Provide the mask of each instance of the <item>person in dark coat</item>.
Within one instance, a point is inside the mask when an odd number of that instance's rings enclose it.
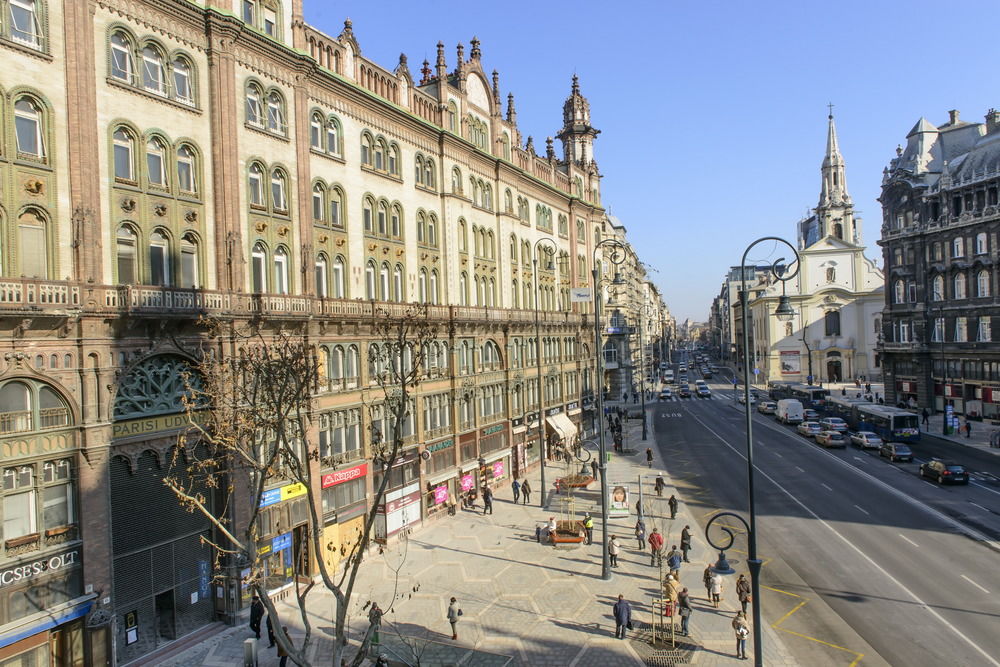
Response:
[[[530,500],[530,495],[532,490],[530,486],[529,482],[526,478],[521,487],[521,492],[524,500],[524,504],[529,504]]]
[[[689,621],[692,611],[692,607],[690,601],[690,595],[687,588],[683,588],[678,595],[677,605],[678,609],[678,613],[681,619],[681,625],[680,634],[686,637],[689,633]]]
[[[651,448],[647,448],[646,453],[646,460],[648,468],[651,468],[653,463],[653,453]]]
[[[258,595],[254,594],[250,608],[250,616],[249,627],[254,631],[256,639],[260,640],[261,634],[261,622],[265,612],[265,608]]]
[[[516,479],[512,483],[511,487],[513,494],[513,501],[515,505],[519,502],[520,490],[521,486],[520,482]]]
[[[922,415],[922,422],[924,426],[928,426],[929,424],[929,413],[926,407],[922,409],[921,417]]]
[[[599,465],[596,459],[591,459],[591,467],[594,479],[597,481],[599,473]]]
[[[492,505],[493,495],[492,490],[488,487],[484,487],[482,492],[484,503],[484,515],[488,513],[491,514],[493,513],[493,503]]]
[[[616,624],[616,628],[615,637],[619,639],[625,639],[626,634],[628,627],[631,622],[631,611],[629,603],[625,601],[621,593],[613,607],[613,612]]]
[[[268,648],[275,647],[276,643],[273,625],[272,620],[272,615],[268,613],[266,621],[266,626],[269,642]]]
[[[688,554],[691,548],[691,535],[690,526],[686,525],[682,531],[680,547],[683,555],[683,562],[689,562]]]
[[[286,667],[288,659],[288,652],[279,644],[277,648],[277,655],[279,658],[279,667]],[[288,631],[287,627],[282,627],[285,636],[288,640]]]
[[[670,518],[675,520],[678,507],[678,501],[673,493],[668,500],[668,504],[671,514]]]

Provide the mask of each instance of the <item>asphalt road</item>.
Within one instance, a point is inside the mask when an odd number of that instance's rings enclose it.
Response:
[[[867,652],[870,648],[892,665],[956,664],[1000,666],[1000,605],[995,597],[1000,591],[1000,554],[966,535],[974,529],[1000,533],[1000,516],[993,512],[1000,500],[995,484],[984,478],[981,485],[942,489],[915,476],[916,464],[893,465],[855,449],[826,451],[770,418],[753,413],[759,541],[761,557],[779,557],[843,623],[824,616],[817,604],[813,627],[802,633],[804,646],[827,644],[847,649],[841,664],[850,664],[850,651]],[[732,403],[732,385],[714,385],[714,399],[688,399],[653,405],[652,416],[657,443],[672,474],[701,489],[693,501],[704,505],[703,515],[717,509],[742,512],[746,507],[745,429],[742,408]],[[775,595],[764,595],[764,615],[772,624],[784,609],[767,610]],[[766,564],[761,578],[766,586],[770,581]]]

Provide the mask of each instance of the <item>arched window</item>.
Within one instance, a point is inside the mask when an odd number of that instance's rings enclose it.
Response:
[[[328,153],[335,155],[340,155],[342,151],[341,140],[342,131],[339,120],[335,117],[331,116],[327,121],[326,130],[327,135],[326,140],[326,149]]]
[[[439,297],[438,278],[438,274],[437,270],[432,270],[430,274],[429,289],[429,295],[431,304],[436,305],[440,302]]]
[[[458,226],[458,246],[460,252],[468,252],[467,226],[464,219],[459,219]]]
[[[390,286],[390,269],[388,263],[383,263],[379,273],[379,299],[383,301],[388,301],[391,299]]]
[[[414,168],[415,178],[415,182],[418,184],[423,184],[423,158],[419,153],[415,157],[415,164]]]
[[[250,83],[246,89],[246,122],[257,127],[264,127],[264,118],[262,106],[262,94],[261,90],[256,84]]]
[[[177,178],[178,188],[181,192],[190,193],[197,193],[196,165],[196,160],[194,151],[188,144],[182,144],[177,151]]]
[[[26,96],[18,97],[14,104],[15,130],[19,155],[41,158],[45,156],[45,151],[43,127],[43,116],[41,106],[34,100]]]
[[[328,281],[329,277],[328,266],[328,261],[324,254],[320,254],[315,261],[315,275],[316,293],[318,297],[324,298],[328,296]]]
[[[47,279],[49,274],[48,227],[47,220],[40,211],[33,209],[28,209],[21,214],[18,219],[17,238],[20,263],[20,275],[25,277]]]
[[[374,143],[374,169],[381,171],[385,169],[385,162],[386,144],[380,139]]]
[[[457,121],[458,111],[456,103],[453,101],[449,101],[447,109],[447,129],[453,133],[457,133]]]
[[[399,302],[405,301],[405,297],[403,285],[403,270],[401,265],[396,265],[393,272],[393,289],[392,300]]]
[[[940,275],[935,275],[932,280],[932,301],[940,301],[944,299],[944,277]]]
[[[361,163],[368,166],[372,166],[374,150],[373,141],[371,135],[366,132],[361,134]]]
[[[275,211],[287,212],[288,206],[286,196],[286,180],[283,172],[278,169],[274,169],[271,175],[271,186],[272,206]]]
[[[428,303],[428,277],[426,269],[421,268],[418,273],[418,302],[423,303]]]
[[[126,285],[137,284],[136,252],[137,248],[137,235],[130,227],[123,225],[117,230],[116,239],[117,283]]]
[[[281,95],[276,90],[269,93],[267,100],[267,126],[270,131],[284,134],[286,131],[284,101]]]
[[[966,298],[966,282],[964,273],[960,272],[955,274],[953,281],[954,297],[956,299],[962,299]]]
[[[373,232],[373,218],[375,205],[374,200],[369,197],[365,197],[363,205],[363,226],[365,232]]]
[[[382,201],[378,203],[377,214],[377,233],[380,235],[387,235],[387,226],[388,206],[386,202]]]
[[[989,297],[991,292],[990,285],[990,275],[988,270],[983,269],[977,273],[977,297]]]
[[[289,260],[287,252],[284,247],[278,247],[274,254],[274,293],[285,295],[289,293]]]
[[[200,269],[199,246],[197,238],[192,234],[187,234],[182,237],[180,245],[180,261],[181,277],[179,287],[194,289],[201,287],[200,280]]]
[[[426,223],[424,211],[418,211],[417,216],[417,225],[416,229],[417,239],[416,239],[418,243],[425,243],[426,233]]]
[[[434,163],[432,159],[428,158],[423,165],[424,173],[423,183],[429,188],[435,188],[435,178]]]
[[[311,116],[310,121],[310,147],[317,150],[323,150],[323,126],[324,125],[322,117],[318,112],[314,112]]]
[[[171,64],[173,75],[174,91],[174,95],[177,100],[185,104],[194,105],[194,95],[192,83],[192,67],[190,63],[186,58],[180,57],[175,57]]]
[[[164,143],[158,138],[154,137],[147,141],[146,153],[147,173],[149,184],[162,187],[166,187],[166,175],[165,164],[166,160]]]
[[[462,191],[462,178],[460,169],[457,167],[452,168],[451,190],[453,194],[460,194]]]
[[[390,233],[393,238],[401,238],[402,234],[402,212],[401,208],[397,203],[392,206],[390,217]]]
[[[134,71],[133,52],[133,47],[130,39],[124,31],[118,30],[113,33],[110,38],[111,58],[111,76],[116,79],[127,82],[132,83]]]
[[[331,187],[329,194],[329,211],[330,217],[329,221],[331,225],[338,226],[343,226],[344,223],[342,218],[343,204],[343,194],[339,187]]]
[[[133,182],[135,181],[134,168],[134,139],[131,133],[124,128],[118,128],[113,134],[115,179]]]
[[[459,282],[459,305],[466,306],[469,304],[468,284],[468,275],[464,272],[460,275]]]
[[[347,298],[346,285],[346,270],[344,261],[342,257],[338,256],[334,259],[333,266],[332,296],[335,298]]]
[[[509,135],[507,133],[503,133],[501,140],[501,157],[509,162],[511,158],[511,144]]]
[[[251,255],[251,272],[252,292],[260,294],[267,292],[267,252],[263,243],[259,242],[254,245]]]
[[[387,148],[387,169],[388,173],[399,176],[399,149],[394,143]]]
[[[369,261],[366,266],[365,273],[365,299],[373,300],[377,298],[376,291],[376,267],[374,261]]]
[[[953,239],[952,246],[952,257],[957,258],[964,257],[964,240],[961,236],[957,238]]]
[[[162,231],[156,230],[149,235],[148,257],[151,285],[165,286],[170,284],[170,274],[169,259],[170,255],[169,240]]]
[[[976,235],[975,242],[975,254],[979,255],[987,253],[987,235],[984,231]]]
[[[313,186],[312,195],[312,217],[315,222],[324,222],[326,210],[326,191],[324,187],[321,183],[317,183]]]
[[[260,164],[254,163],[249,167],[248,178],[248,186],[249,198],[251,206],[264,207],[264,171]]]
[[[334,347],[329,357],[330,359],[330,379],[336,381],[342,380],[345,376],[345,355],[343,347],[338,345]]]
[[[512,307],[516,309],[520,309],[520,297],[519,284],[516,279],[512,281]]]
[[[159,95],[165,95],[166,91],[165,76],[163,58],[159,51],[151,45],[148,45],[142,49],[142,61],[143,65],[142,76],[143,87],[148,91],[152,92]]]
[[[437,238],[437,223],[436,218],[432,213],[427,220],[427,243],[429,246],[436,247],[438,243]]]

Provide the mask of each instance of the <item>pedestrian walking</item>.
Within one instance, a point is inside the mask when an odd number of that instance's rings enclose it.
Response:
[[[679,572],[681,565],[682,557],[675,544],[667,555],[667,561],[670,573],[679,583]]]
[[[680,547],[682,552],[683,562],[689,562],[688,554],[691,548],[691,534],[689,525],[685,525],[684,529],[682,530]]]
[[[752,600],[750,581],[746,578],[744,574],[740,574],[736,584],[736,592],[743,612],[746,612],[748,603]]]
[[[623,450],[623,440],[620,432],[615,434],[614,441],[614,451],[621,453]]]
[[[652,468],[653,458],[653,453],[651,448],[646,448],[646,460],[648,468]]]
[[[668,500],[668,504],[670,511],[670,519],[675,519],[678,507],[678,501],[673,493]]]
[[[492,515],[493,511],[493,495],[492,491],[488,486],[484,486],[483,489],[484,511],[484,515],[488,513]]]
[[[511,487],[513,494],[513,500],[514,504],[517,504],[519,500],[521,485],[516,478],[512,483]]]
[[[265,611],[265,607],[257,594],[253,594],[250,610],[249,626],[255,634],[256,639],[260,640],[261,634],[261,624]]]
[[[971,429],[972,431],[971,421],[967,418],[966,417],[965,423],[965,427],[966,435],[967,439],[971,437]]]
[[[717,572],[713,570],[711,578],[711,600],[715,608],[719,608],[720,604],[723,587],[723,583],[721,575]]]
[[[596,459],[591,459],[591,467],[592,473],[594,480],[598,479],[599,466]]]
[[[929,413],[926,407],[922,409],[921,417],[922,415],[922,423],[925,427],[929,425]]]
[[[590,513],[587,512],[584,519],[583,524],[584,528],[586,532],[586,544],[591,545],[593,541],[593,529],[594,523]]]
[[[456,597],[450,597],[450,604],[447,613],[447,618],[450,624],[452,631],[452,640],[458,640],[457,631],[457,624],[459,617],[463,615],[462,611],[458,606]]]
[[[745,611],[741,611],[737,613],[732,622],[732,626],[734,630],[736,639],[736,657],[744,660],[748,659],[746,649],[746,645],[750,632],[750,624]]]
[[[703,573],[703,583],[706,589],[706,600],[710,602],[712,598],[711,597],[711,585],[712,587],[711,579],[714,572],[712,565],[708,564],[705,569]]]
[[[610,563],[611,567],[618,567],[618,556],[620,552],[620,545],[617,540],[617,536],[612,536],[608,546],[608,551],[610,558]]]
[[[627,630],[632,628],[631,617],[631,611],[629,603],[625,600],[622,594],[619,593],[618,600],[613,607],[613,614],[615,619],[616,625],[615,637],[619,639],[625,639]]]
[[[686,637],[689,633],[689,622],[692,611],[692,607],[690,603],[690,595],[686,587],[679,592],[677,602],[678,614],[681,619],[681,625],[680,634]]]
[[[662,550],[664,542],[663,536],[659,533],[658,529],[654,527],[651,534],[649,535],[648,542],[651,553],[651,566],[655,566],[662,557]]]
[[[636,501],[636,512],[637,516],[641,518],[642,517],[644,516],[643,508],[641,499],[640,499]]]
[[[524,500],[524,504],[529,504],[531,491],[531,488],[527,479],[526,479],[521,486],[521,492],[523,496]]]
[[[273,648],[275,645],[275,638],[272,617],[271,613],[267,613],[266,626],[269,643],[268,648]]]
[[[654,484],[654,488],[658,497],[662,497],[663,491],[665,487],[665,482],[662,475],[658,475]]]
[[[277,647],[277,655],[279,658],[279,667],[286,667],[288,659],[288,653],[286,649],[279,643]],[[282,628],[286,641],[289,641],[288,630],[287,626],[283,626]]]
[[[636,523],[634,531],[638,542],[638,549],[641,551],[645,550],[646,546],[646,529],[643,519],[639,518]]]
[[[627,402],[628,398],[628,392],[626,391],[627,392],[623,392],[622,398],[623,402]]]

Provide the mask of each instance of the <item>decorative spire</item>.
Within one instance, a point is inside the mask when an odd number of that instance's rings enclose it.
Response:
[[[412,77],[409,71],[408,66],[408,59],[405,53],[401,53],[399,57],[399,62],[395,72],[398,75],[403,75],[412,82]]]
[[[516,111],[515,106],[514,95],[512,92],[508,94],[508,104],[506,118],[507,122],[512,124],[516,124]]]
[[[344,25],[343,34],[347,36],[353,36],[353,26],[352,22],[350,18],[345,18]]]
[[[492,72],[492,90],[494,101],[496,105],[498,111],[496,112],[499,113],[500,108],[501,100],[499,88],[499,76],[498,71],[494,69]]]
[[[457,44],[456,52],[457,50],[457,66],[460,70],[465,61],[464,56],[464,46],[461,42]]]
[[[579,81],[578,76],[574,73],[572,80],[571,95],[580,95],[579,86]]]
[[[535,150],[533,141],[533,137],[529,135],[525,149],[528,152],[533,155],[535,155]]]
[[[849,204],[851,200],[847,192],[845,163],[839,149],[839,143],[834,118],[832,113],[833,105],[829,104],[828,129],[826,150],[822,166],[822,186],[820,200],[820,207],[843,203]]]
[[[429,65],[429,61],[425,58],[423,61],[421,70],[420,70],[422,77],[420,83],[422,85],[426,84],[430,81],[431,77],[432,71]]]
[[[553,137],[546,137],[546,157],[550,160],[554,160],[556,156],[553,145]]]
[[[470,56],[472,60],[478,60],[481,58],[480,41],[475,35],[470,42],[472,48],[471,49]]]
[[[445,44],[440,40],[437,44],[436,69],[436,74],[439,79],[443,81],[447,73],[447,69],[445,55]]]

